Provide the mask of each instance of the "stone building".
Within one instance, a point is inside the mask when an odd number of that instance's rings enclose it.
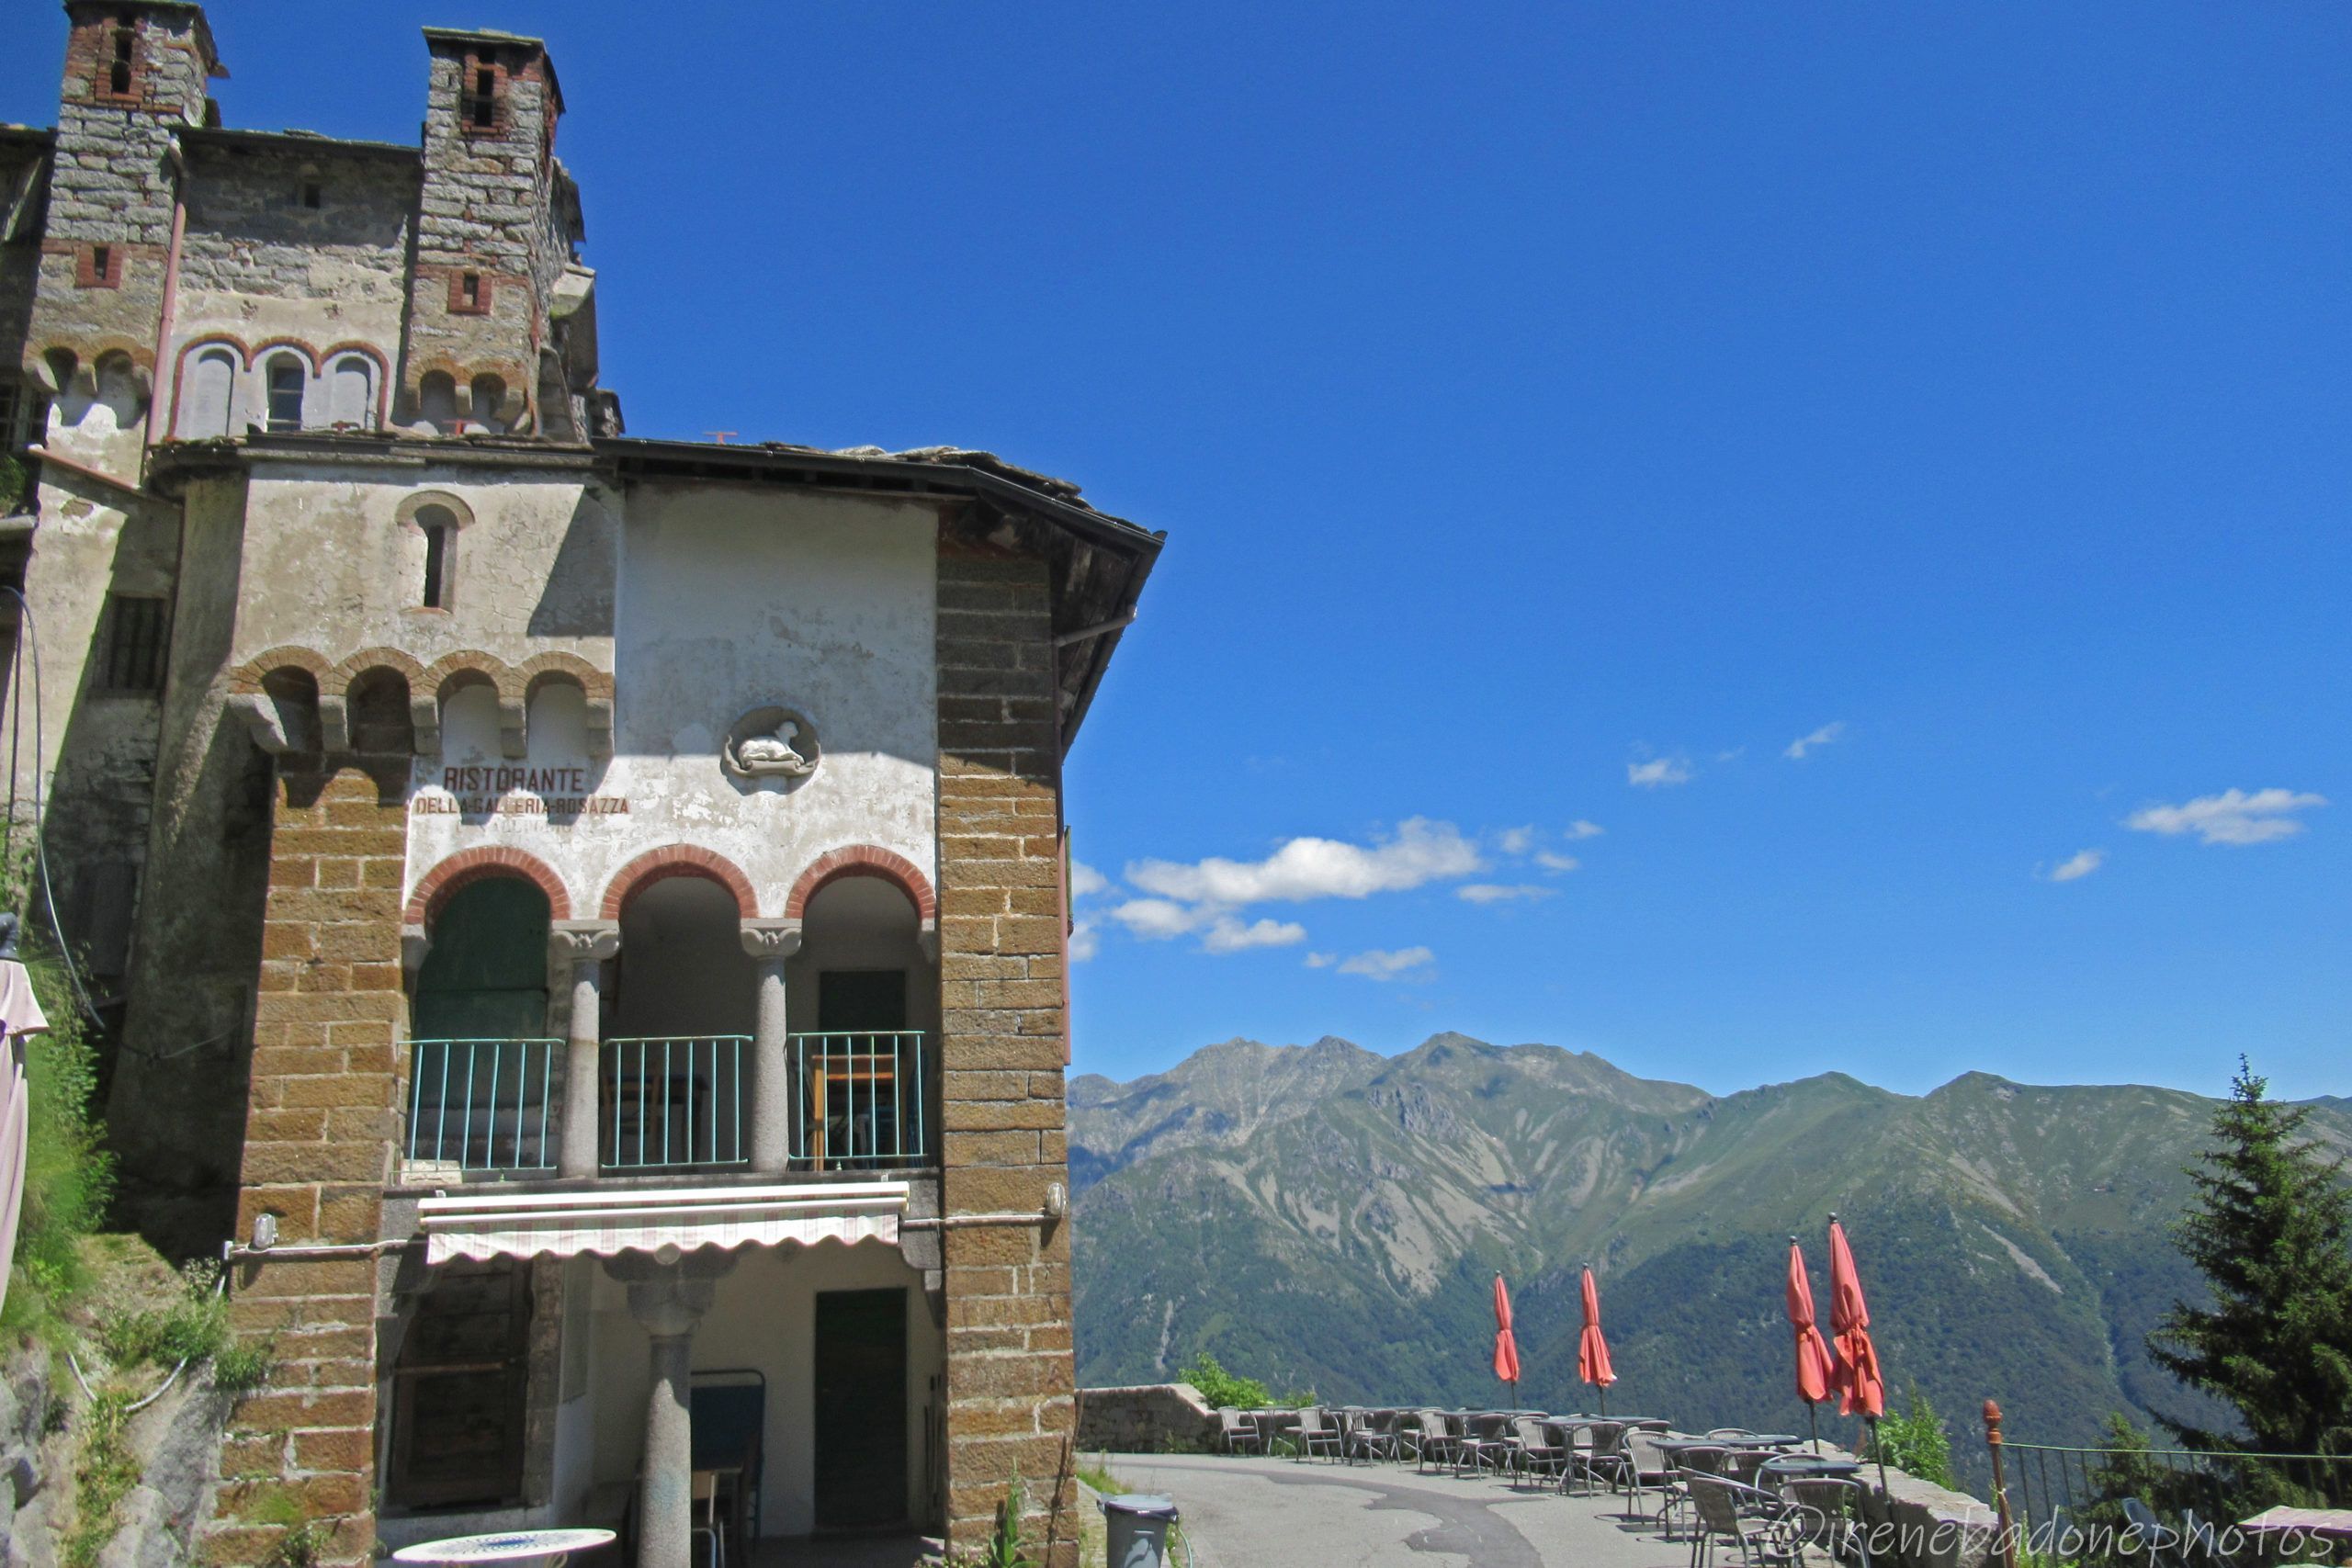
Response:
[[[505,1524],[624,1520],[643,1563],[682,1564],[707,1513],[762,1538],[879,1527],[977,1538],[1017,1471],[1054,1563],[1075,1562],[1064,1104],[1067,912],[1061,763],[1136,604],[1160,537],[1086,505],[1073,486],[956,448],[893,453],[634,440],[601,381],[580,193],[555,153],[562,90],[539,39],[430,28],[421,145],[224,129],[207,88],[223,71],[203,11],[175,0],[67,0],[70,39],[54,129],[0,128],[0,420],[34,479],[0,527],[0,574],[30,613],[10,619],[12,798],[21,820],[40,797],[49,884],[111,1050],[108,1115],[133,1218],[183,1255],[233,1244],[236,1321],[277,1348],[272,1387],[243,1404],[226,1446],[214,1561],[260,1562],[293,1504],[334,1534],[327,1558]]]

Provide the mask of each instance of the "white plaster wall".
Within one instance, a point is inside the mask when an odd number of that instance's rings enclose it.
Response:
[[[412,813],[409,884],[452,853],[483,844],[511,845],[545,860],[565,883],[575,917],[595,917],[608,881],[637,853],[678,843],[719,852],[750,878],[761,915],[779,916],[792,884],[811,863],[838,847],[872,843],[901,854],[932,876],[935,860],[935,513],[923,504],[714,487],[640,487],[628,492],[611,657],[616,679],[615,756],[598,766],[535,714],[526,766],[587,766],[590,793],[628,801],[626,814],[550,817]],[[814,776],[795,782],[735,780],[718,757],[727,728],[746,710],[774,703],[804,712],[816,729],[823,758]],[[499,754],[494,709],[484,697],[464,693],[444,711],[442,756],[418,760],[418,784],[435,795],[444,767],[512,765]],[[458,618],[472,615],[461,580]]]
[[[266,464],[249,484],[237,628],[231,655],[232,665],[282,643],[313,648],[333,661],[373,645],[398,647],[426,666],[446,652],[478,649],[513,663],[550,649],[575,652],[598,668],[610,668],[613,569],[620,529],[616,503],[609,494],[570,475],[485,479],[479,468],[395,469],[359,479],[344,470]],[[474,519],[458,534],[455,595],[448,609],[422,607],[424,536],[395,515],[401,502],[427,490],[462,501]]]
[[[942,1339],[914,1271],[896,1247],[868,1241],[853,1246],[740,1249],[735,1268],[717,1282],[714,1305],[697,1328],[692,1351],[695,1370],[755,1367],[768,1378],[763,1529],[767,1536],[805,1536],[814,1529],[814,1425],[813,1404],[815,1298],[820,1292],[904,1288],[907,1292],[908,1353],[908,1517],[924,1523],[926,1407],[936,1398],[935,1382],[942,1371]],[[631,1483],[637,1478],[648,1385],[648,1338],[628,1311],[625,1288],[597,1269],[593,1301],[594,1483]]]

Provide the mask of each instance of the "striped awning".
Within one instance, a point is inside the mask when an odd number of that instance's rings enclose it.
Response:
[[[545,1192],[525,1189],[423,1199],[419,1208],[429,1265],[457,1258],[607,1256],[625,1251],[684,1253],[700,1248],[877,1240],[896,1247],[910,1187],[905,1180]]]

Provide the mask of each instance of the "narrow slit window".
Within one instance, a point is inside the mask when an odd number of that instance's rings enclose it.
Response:
[[[131,92],[135,34],[133,27],[127,21],[114,28],[111,38],[111,55],[108,65],[108,92],[118,96],[127,96]]]
[[[322,188],[318,181],[306,181],[301,185],[300,202],[303,207],[310,209],[320,209],[322,205]]]
[[[302,427],[306,374],[301,363],[290,357],[281,356],[271,363],[267,383],[268,415],[267,429],[274,433],[299,432]]]
[[[485,66],[475,69],[472,77],[472,91],[469,95],[466,107],[467,117],[471,126],[480,129],[494,129],[496,118],[496,73],[493,67]]]
[[[465,310],[473,310],[481,309],[481,280],[480,274],[469,272],[463,275],[461,280],[461,297]]]
[[[110,245],[100,244],[94,247],[92,253],[92,272],[95,278],[101,283],[108,281],[112,261],[112,254]]]
[[[424,538],[424,562],[420,603],[423,608],[447,611],[450,606],[457,528],[456,520],[444,508],[434,506],[421,509],[416,520]]]
[[[166,650],[166,602],[162,598],[117,595],[112,598],[103,673],[105,689],[119,693],[156,693],[163,689]]]

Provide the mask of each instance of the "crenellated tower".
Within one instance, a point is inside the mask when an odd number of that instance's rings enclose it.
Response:
[[[48,180],[46,223],[21,369],[59,407],[84,459],[135,474],[140,447],[126,436],[143,430],[172,302],[171,268],[179,192],[173,149],[175,130],[209,122],[209,80],[224,74],[201,8],[179,0],[68,0],[70,31]],[[110,417],[92,423],[84,416],[102,406]]]
[[[582,315],[593,276],[576,265],[576,246],[582,236],[577,189],[553,153],[563,96],[542,41],[506,33],[426,28],[430,64],[423,146],[423,186],[401,379],[402,422],[443,430],[584,437],[582,411],[573,405],[574,383],[594,384],[593,332],[586,331],[584,382],[569,322]]]

